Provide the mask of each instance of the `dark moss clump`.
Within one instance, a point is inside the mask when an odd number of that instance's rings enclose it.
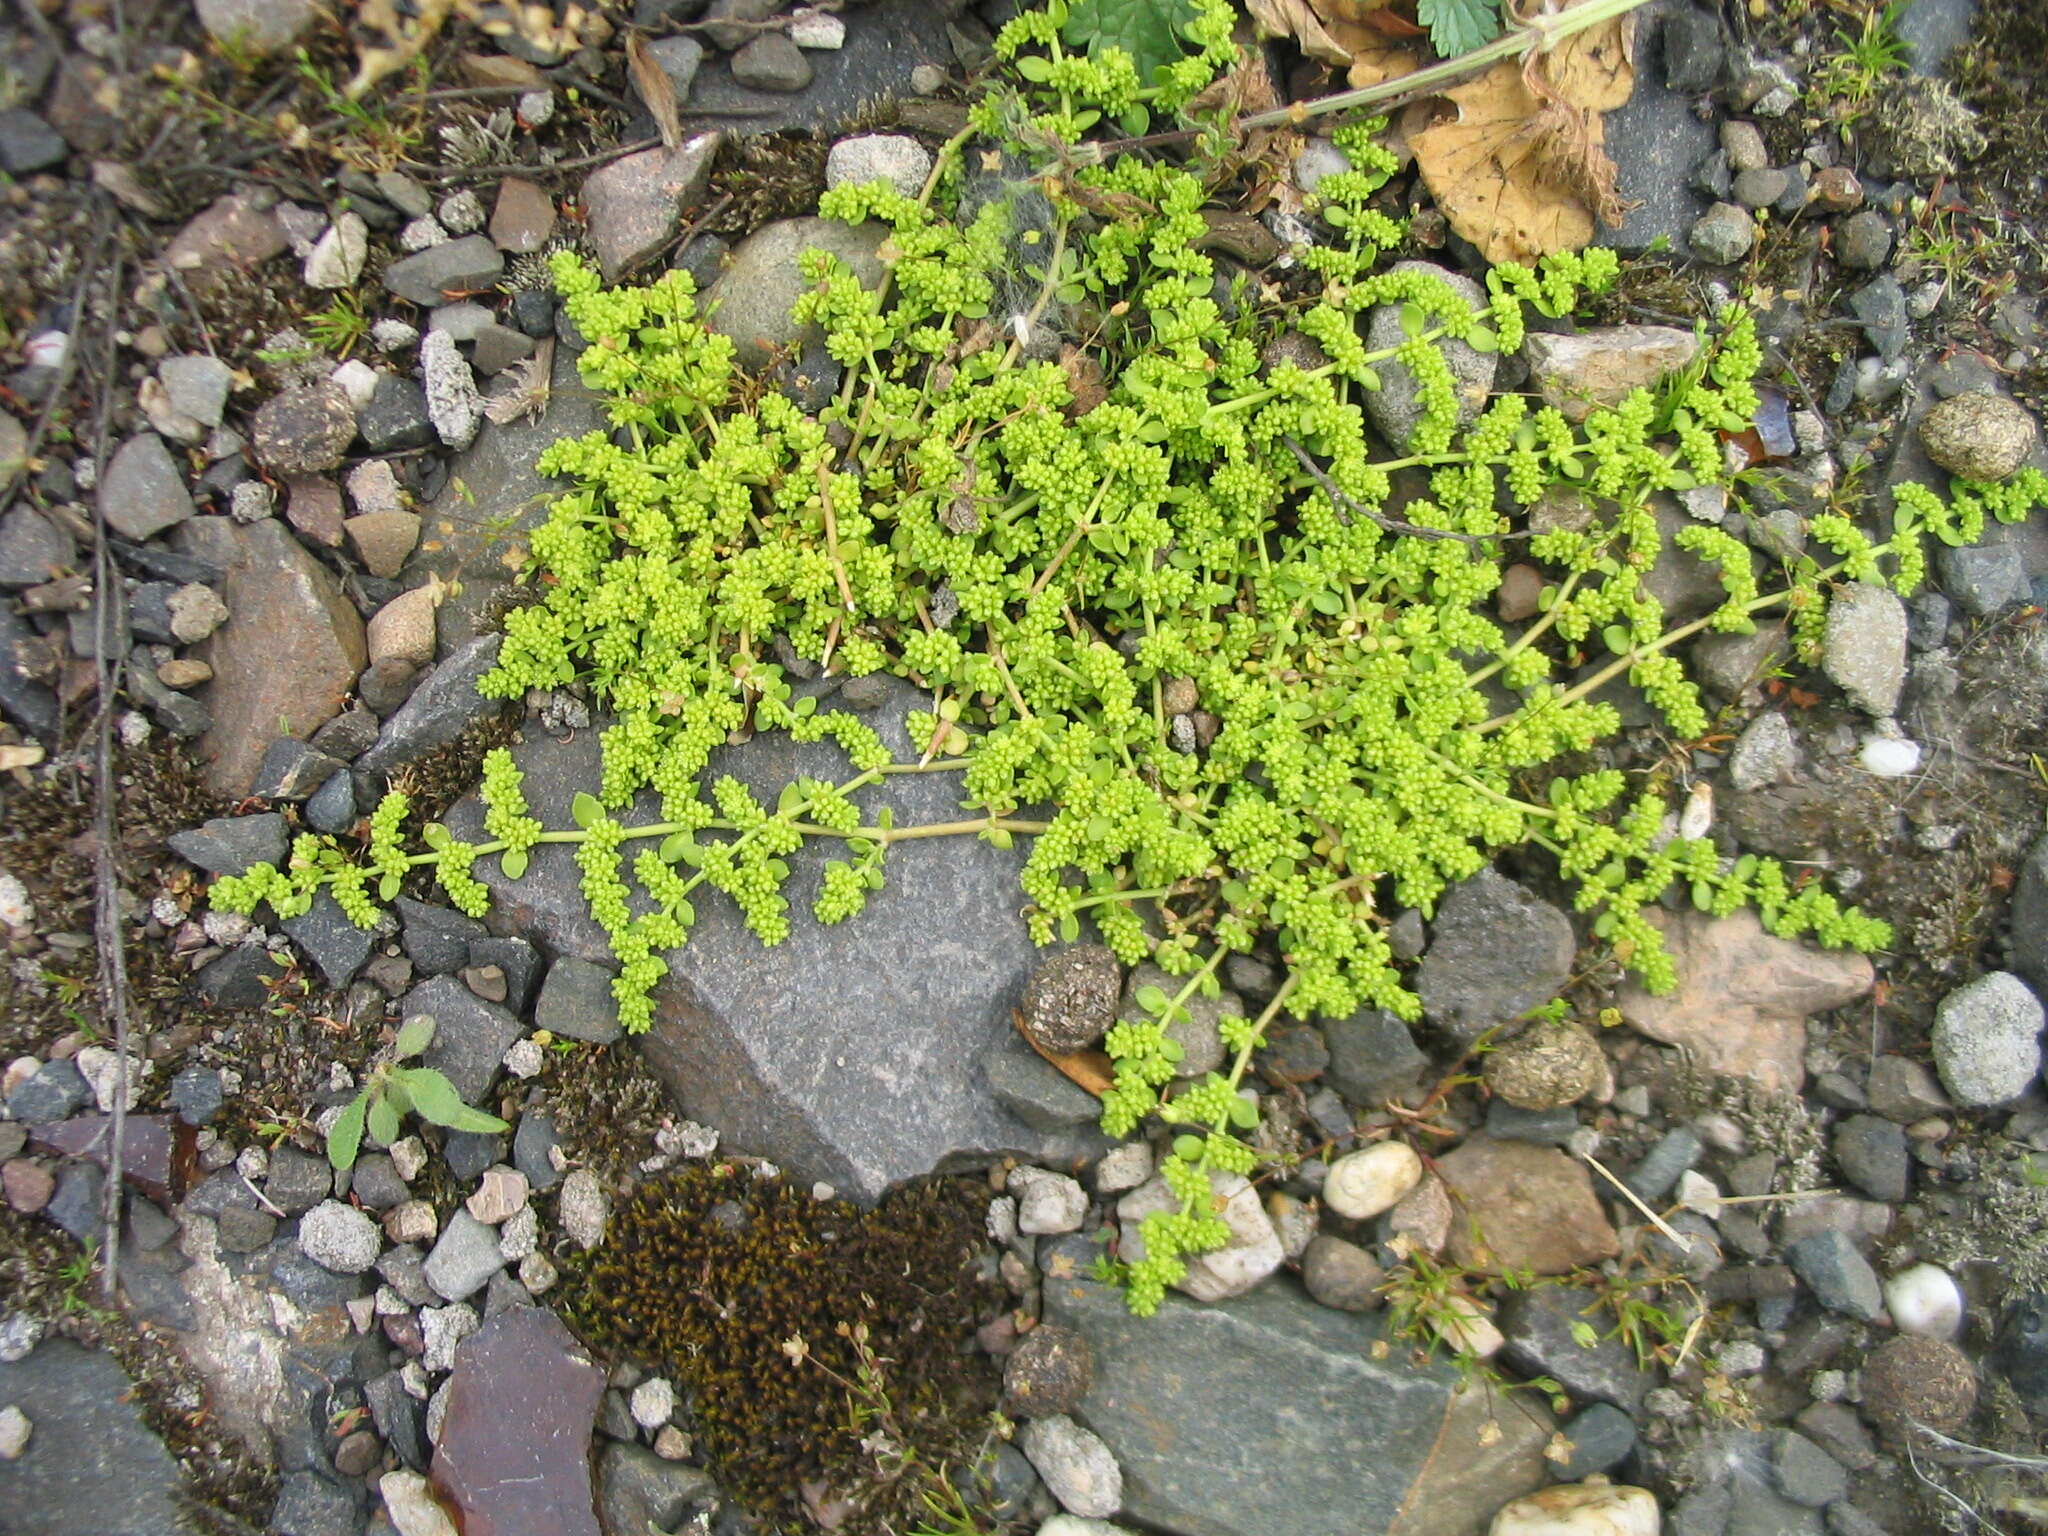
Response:
[[[848,1536],[908,1527],[931,1474],[962,1463],[996,1401],[999,1382],[970,1344],[975,1325],[1001,1305],[992,1281],[977,1276],[987,1186],[941,1179],[897,1191],[871,1210],[840,1200],[820,1201],[783,1179],[757,1179],[733,1164],[692,1167],[641,1186],[613,1217],[606,1245],[566,1276],[567,1314],[591,1342],[662,1369],[687,1394],[703,1446],[722,1487],[764,1521],[801,1529],[806,1503],[851,1506],[839,1529]]]
[[[606,1048],[583,1045],[550,1056],[541,1079],[545,1108],[554,1120],[561,1143],[579,1162],[604,1175],[621,1176],[652,1152],[655,1133],[676,1109],[660,1079],[656,1077],[637,1048],[622,1044]]]

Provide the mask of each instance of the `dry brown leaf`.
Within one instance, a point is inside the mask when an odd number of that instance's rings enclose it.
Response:
[[[1411,74],[1422,65],[1421,55],[1415,48],[1366,25],[1355,23],[1335,23],[1334,33],[1349,50],[1348,85],[1356,90]]]
[[[1264,36],[1293,40],[1306,56],[1339,66],[1347,65],[1350,53],[1327,31],[1321,18],[1306,0],[1246,0],[1248,10]]]
[[[674,81],[653,55],[639,32],[630,32],[627,37],[626,52],[629,73],[636,91],[654,119],[663,145],[670,150],[678,148],[682,139],[677,92]]]
[[[1584,247],[1594,237],[1596,216],[1617,223],[1623,210],[1615,191],[1615,167],[1604,151],[1604,112],[1625,103],[1633,88],[1631,17],[1576,35],[1549,56],[1534,56],[1527,65],[1505,60],[1479,78],[1443,93],[1455,113],[1410,134],[1423,181],[1453,228],[1492,262],[1529,262],[1547,252]]]

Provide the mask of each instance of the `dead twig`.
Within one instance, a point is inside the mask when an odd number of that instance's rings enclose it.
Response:
[[[1430,528],[1396,519],[1363,506],[1342,491],[1299,442],[1290,437],[1284,440],[1305,470],[1332,501],[1352,514],[1363,518],[1391,532],[1428,539],[1454,541],[1478,545],[1489,539],[1515,539],[1529,536],[1520,532],[1479,536],[1448,530]]]

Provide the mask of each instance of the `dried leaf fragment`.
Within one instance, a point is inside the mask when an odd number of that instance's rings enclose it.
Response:
[[[631,31],[627,36],[626,51],[628,67],[635,89],[654,119],[663,145],[670,151],[679,147],[682,137],[676,88],[673,80],[652,53],[640,33]]]

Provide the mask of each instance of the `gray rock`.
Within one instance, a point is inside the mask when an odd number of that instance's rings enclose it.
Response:
[[[17,588],[41,585],[72,564],[76,556],[75,544],[69,534],[32,507],[20,506],[0,519],[0,587]]]
[[[1645,251],[1662,241],[1662,248],[1680,252],[1702,209],[1702,200],[1688,187],[1688,172],[1714,149],[1714,128],[1693,111],[1694,100],[1720,74],[1724,45],[1716,19],[1689,15],[1689,6],[1666,7],[1662,48],[1653,47],[1647,30],[1638,32],[1635,87],[1627,103],[1606,115],[1606,144],[1617,168],[1617,191],[1626,212],[1619,227],[1598,227],[1595,241],[1629,253]]]
[[[245,946],[230,950],[204,967],[195,979],[195,985],[202,998],[213,1007],[228,1009],[252,1008],[267,1003],[270,995],[265,983],[277,977],[278,969],[261,946]]]
[[[299,1222],[298,1243],[306,1257],[332,1273],[346,1275],[358,1275],[374,1266],[382,1245],[382,1234],[370,1217],[357,1208],[329,1199],[307,1211]]]
[[[1823,1307],[1869,1323],[1884,1315],[1882,1289],[1874,1271],[1847,1233],[1831,1228],[1804,1236],[1786,1248],[1787,1262]]]
[[[261,405],[250,420],[250,445],[257,462],[265,469],[284,476],[319,474],[336,468],[357,432],[353,405],[340,387],[329,382],[286,388]]]
[[[167,1094],[167,1103],[183,1122],[196,1127],[208,1124],[219,1111],[224,1097],[221,1079],[218,1072],[209,1067],[194,1065],[183,1069],[174,1077]]]
[[[891,850],[889,882],[856,920],[829,927],[801,920],[783,945],[764,949],[722,897],[697,903],[697,924],[655,994],[655,1020],[641,1046],[691,1117],[720,1128],[728,1147],[767,1156],[800,1176],[865,1198],[952,1157],[1007,1151],[1048,1163],[1095,1144],[1031,1130],[990,1103],[979,1069],[984,1051],[1009,1022],[1036,955],[1015,912],[1014,884],[1023,855],[975,841],[928,839]],[[491,860],[476,871],[492,892],[496,925],[532,938],[554,953],[597,963],[610,955],[580,893],[580,873],[566,845],[541,845],[522,880],[507,883]],[[561,743],[536,733],[513,753],[526,775],[525,796],[544,826],[567,826],[570,797],[597,779],[597,732]],[[771,799],[792,776],[843,773],[843,759],[831,745],[797,745],[779,733],[714,753],[707,774],[734,774]],[[957,791],[928,775],[899,775],[859,796],[871,807],[892,806],[899,827],[955,818]],[[889,708],[869,718],[901,760],[912,752],[901,718],[919,696],[908,685],[891,682]],[[790,854],[792,906],[801,913],[812,900],[828,853],[807,847]],[[449,825],[458,837],[480,836],[481,809],[471,797],[450,810]],[[635,822],[658,816],[658,797],[646,795],[621,817]]]
[[[1849,1483],[1847,1470],[1819,1446],[1799,1433],[1788,1430],[1777,1435],[1773,1449],[1773,1473],[1779,1492],[1795,1503],[1810,1508],[1822,1507],[1847,1496]]]
[[[1711,90],[1719,79],[1726,60],[1726,42],[1719,16],[1691,5],[1679,5],[1666,10],[1660,35],[1663,82],[1670,92],[1696,94]]]
[[[1965,480],[1994,481],[2005,479],[2025,463],[2040,441],[2039,429],[2029,411],[2004,395],[1972,392],[1941,401],[1928,410],[1919,427],[1921,443],[1932,462]]]
[[[1384,1299],[1380,1290],[1386,1279],[1385,1271],[1366,1249],[1328,1234],[1313,1236],[1300,1258],[1302,1281],[1310,1296],[1322,1305],[1342,1311],[1361,1312],[1379,1307]]]
[[[414,381],[395,374],[379,372],[369,403],[358,412],[357,425],[363,445],[372,453],[382,454],[427,447],[434,441],[434,430],[424,390]]]
[[[1571,1448],[1569,1458],[1561,1464],[1558,1475],[1561,1481],[1578,1482],[1593,1474],[1609,1472],[1627,1458],[1634,1448],[1636,1439],[1635,1424],[1629,1414],[1609,1403],[1596,1402],[1576,1414],[1564,1427],[1562,1431]]]
[[[386,288],[400,298],[428,308],[447,302],[450,297],[492,289],[504,272],[503,256],[485,235],[470,235],[438,244],[399,259],[385,268],[383,278]]]
[[[504,1267],[496,1229],[476,1220],[465,1210],[456,1210],[423,1263],[423,1276],[436,1293],[451,1302],[462,1301],[487,1284],[491,1277]]]
[[[0,110],[0,167],[11,176],[20,177],[61,165],[69,154],[69,147],[63,137],[39,116],[23,107]]]
[[[283,737],[267,748],[251,783],[250,795],[269,801],[302,801],[308,798],[342,766],[339,761],[298,740]]]
[[[275,1536],[354,1536],[364,1528],[354,1495],[330,1480],[308,1470],[288,1474],[281,1482],[268,1529]]]
[[[1052,1414],[1028,1421],[1020,1438],[1020,1448],[1064,1510],[1084,1518],[1101,1519],[1116,1514],[1124,1502],[1123,1479],[1116,1460],[1102,1439],[1064,1414]]]
[[[1562,912],[1489,868],[1451,888],[1440,904],[1428,950],[1416,977],[1416,989],[1430,1022],[1467,1044],[1486,1030],[1552,998],[1570,975],[1576,945],[1569,921]]]
[[[98,1165],[70,1162],[61,1166],[57,1174],[55,1191],[44,1208],[43,1215],[82,1245],[102,1241],[104,1234],[104,1205],[105,1177]]]
[[[93,1098],[90,1086],[74,1062],[68,1058],[44,1063],[35,1073],[13,1090],[7,1100],[8,1114],[14,1120],[29,1126],[49,1124],[64,1120],[88,1106]]]
[[[2003,971],[1990,973],[1946,996],[1938,1006],[1931,1038],[1933,1059],[1943,1085],[1959,1105],[1981,1107],[2009,1102],[2025,1093],[2042,1067],[2040,1037],[2044,1021],[2043,1007],[2028,985],[2016,975]]]
[[[562,1037],[607,1046],[620,1036],[618,1005],[612,991],[614,971],[566,954],[555,961],[542,985],[534,1016],[535,1026]]]
[[[46,1339],[23,1358],[0,1361],[0,1402],[20,1408],[35,1427],[24,1453],[6,1465],[4,1481],[8,1528],[41,1536],[149,1536],[182,1528],[181,1474],[177,1464],[145,1422],[131,1382],[112,1355],[58,1339]]]
[[[333,775],[305,804],[304,812],[307,823],[316,831],[336,835],[346,832],[356,822],[357,808],[351,775],[344,772]]]
[[[374,935],[351,921],[328,891],[321,890],[306,913],[283,921],[282,928],[316,965],[327,984],[337,990],[346,988],[369,958]]]
[[[1855,292],[1850,299],[1850,309],[1862,326],[1869,341],[1886,364],[1900,359],[1907,341],[1909,317],[1906,298],[1902,287],[1894,275],[1885,273]]]
[[[1364,396],[1368,417],[1381,436],[1398,451],[1405,451],[1422,413],[1415,379],[1406,366],[1391,360],[1377,365],[1382,387]],[[1441,343],[1444,359],[1451,371],[1459,404],[1458,423],[1469,423],[1484,404],[1492,386],[1499,362],[1497,353],[1479,353],[1461,341],[1448,340]],[[1440,279],[1470,308],[1482,311],[1487,300],[1484,292],[1472,279],[1429,262],[1403,261],[1389,269],[1396,273],[1412,272]],[[1402,304],[1376,306],[1367,319],[1367,346],[1373,350],[1397,346],[1406,337],[1401,325]]]
[[[299,1215],[332,1198],[334,1181],[333,1171],[324,1157],[317,1157],[287,1145],[276,1148],[272,1153],[264,1187],[265,1197],[287,1215]]]
[[[1718,201],[1691,226],[1687,239],[1694,254],[1701,260],[1715,264],[1732,264],[1747,255],[1755,242],[1755,229],[1752,216],[1739,205]]]
[[[387,1153],[372,1152],[361,1154],[350,1171],[349,1193],[371,1211],[382,1213],[402,1203],[412,1195],[409,1186],[399,1177],[393,1160]]]
[[[161,438],[153,433],[141,433],[125,442],[108,463],[98,487],[98,502],[109,526],[125,538],[140,541],[193,516],[195,508],[184,477]]]
[[[415,1470],[424,1470],[431,1458],[431,1448],[424,1434],[424,1406],[405,1389],[401,1372],[393,1370],[371,1378],[364,1386],[363,1395],[379,1435],[406,1466]]]
[[[1093,1124],[1101,1115],[1100,1101],[1044,1059],[1011,1030],[992,1043],[982,1062],[991,1094],[1002,1108],[1033,1129],[1049,1132]]]
[[[244,874],[259,861],[281,868],[289,850],[289,834],[283,814],[270,812],[246,816],[212,818],[198,828],[170,834],[165,840],[172,851],[210,874]]]
[[[515,329],[493,322],[481,329],[473,343],[471,361],[475,372],[489,378],[531,357],[535,349],[534,339]]]
[[[32,675],[26,652],[31,643],[31,633],[13,611],[12,605],[0,606],[0,711],[37,736],[49,739],[58,729],[57,699],[51,689]]]
[[[402,925],[402,943],[406,954],[422,976],[435,976],[457,971],[468,963],[470,943],[488,937],[486,928],[476,920],[445,907],[400,897],[396,903]]]
[[[543,1111],[529,1106],[519,1118],[514,1134],[512,1152],[514,1166],[527,1178],[530,1188],[536,1193],[548,1191],[562,1180],[563,1173],[554,1166],[550,1153],[559,1143],[554,1120]]]
[[[646,51],[667,77],[674,90],[675,101],[679,106],[687,102],[692,84],[704,59],[704,48],[695,38],[686,36],[656,38],[647,44]]]
[[[1575,1326],[1586,1321],[1599,1300],[1591,1290],[1573,1286],[1544,1287],[1509,1294],[1495,1320],[1507,1342],[1501,1357],[1526,1375],[1549,1375],[1575,1397],[1609,1403],[1633,1416],[1640,1412],[1643,1395],[1652,1384],[1639,1367],[1632,1351],[1616,1338],[1600,1338],[1588,1347],[1573,1335]]]
[[[469,363],[460,354],[452,337],[444,331],[430,331],[419,346],[419,362],[429,419],[439,439],[450,448],[464,449],[473,441],[483,420],[483,407]]]
[[[1625,1180],[1632,1191],[1647,1203],[1655,1204],[1664,1200],[1682,1175],[1697,1162],[1704,1149],[1699,1136],[1688,1128],[1680,1126],[1669,1131],[1654,1144]]]
[[[1909,1194],[1911,1160],[1904,1131],[1890,1120],[1877,1115],[1857,1114],[1846,1117],[1834,1128],[1833,1153],[1848,1180],[1875,1199],[1895,1203],[1904,1201]]]
[[[2022,862],[2013,893],[2010,914],[2012,968],[2033,983],[2037,989],[2048,990],[2048,833],[2036,840]]]
[[[318,19],[318,7],[310,0],[195,0],[200,21],[213,38],[243,53],[260,55],[275,53],[290,47]]]
[[[716,1487],[706,1472],[687,1463],[667,1461],[645,1447],[615,1441],[606,1445],[598,1464],[598,1502],[604,1530],[615,1533],[674,1530],[683,1524],[693,1511],[714,1502]]]
[[[755,38],[735,53],[730,62],[732,76],[738,83],[759,90],[790,93],[804,90],[814,78],[813,67],[804,52],[783,33],[770,32]]]
[[[757,23],[772,17],[779,7],[776,0],[713,0],[705,14],[706,32],[716,47],[728,53],[738,50],[760,33],[760,29],[747,23]]]
[[[1486,1127],[1488,1134],[1499,1139],[1526,1141],[1542,1145],[1564,1146],[1580,1128],[1577,1112],[1571,1106],[1542,1110],[1528,1110],[1517,1107],[1496,1096],[1488,1105]]]
[[[865,288],[876,288],[884,271],[877,252],[889,229],[874,220],[855,227],[820,218],[798,218],[769,223],[734,249],[730,264],[706,298],[713,305],[708,328],[733,339],[740,363],[749,368],[765,367],[778,349],[797,348],[822,340],[822,332],[814,325],[797,327],[790,318],[790,309],[807,287],[796,262],[803,251],[814,248],[829,252],[847,265]]]
[[[1429,1063],[1429,1058],[1417,1047],[1406,1023],[1377,1008],[1365,1008],[1342,1020],[1325,1021],[1322,1029],[1331,1060],[1325,1076],[1339,1093],[1356,1105],[1374,1108],[1412,1086]]]
[[[1770,208],[1784,196],[1792,178],[1784,169],[1763,167],[1743,170],[1734,176],[1731,186],[1732,194],[1737,202],[1752,210]],[[1840,236],[1838,231],[1837,253],[1846,263],[1847,257],[1841,255]],[[1886,231],[1885,240],[1888,249],[1890,235]],[[1881,257],[1870,266],[1879,265]]]
[[[1835,228],[1833,251],[1839,263],[1849,270],[1873,271],[1882,267],[1891,252],[1893,240],[1891,229],[1882,215],[1873,210],[1863,209],[1840,221]]]
[[[1823,670],[1865,713],[1882,718],[1895,714],[1906,677],[1908,646],[1908,619],[1903,602],[1888,588],[1867,582],[1851,582],[1840,590],[1829,607],[1823,645]]]
[[[844,139],[833,145],[828,154],[825,175],[827,189],[845,184],[864,185],[876,179],[887,181],[906,196],[919,196],[932,168],[932,156],[916,139],[901,134],[865,134]]]
[[[2032,591],[2027,561],[2029,540],[2027,526],[2006,524],[1988,520],[1983,538],[1974,545],[1952,547],[1938,542],[1933,545],[1935,569],[1942,587],[1960,609],[1976,618],[1990,617],[2011,604],[2031,601]]]
[[[1123,1470],[1123,1513],[1136,1522],[1193,1536],[1344,1536],[1388,1529],[1412,1496],[1445,1427],[1455,1377],[1444,1367],[1413,1368],[1399,1349],[1384,1362],[1370,1356],[1379,1329],[1367,1318],[1320,1307],[1280,1281],[1217,1308],[1169,1296],[1154,1318],[1132,1318],[1119,1291],[1078,1278],[1045,1282],[1047,1319],[1086,1336],[1097,1361],[1094,1384],[1073,1417],[1103,1438]],[[1286,1488],[1286,1498],[1248,1503],[1242,1493],[1251,1486]]]
[[[456,740],[471,726],[500,712],[504,703],[478,695],[475,682],[495,665],[501,638],[491,634],[466,641],[415,685],[402,706],[386,721],[376,744],[358,758],[354,766],[362,774],[382,775]]]
[[[1794,1504],[1777,1493],[1765,1471],[1772,1458],[1771,1436],[1765,1432],[1725,1431],[1705,1441],[1691,1459],[1700,1476],[1693,1490],[1678,1502],[1664,1528],[1672,1536],[1823,1536],[1823,1518],[1820,1511]]]
[[[1757,716],[1742,732],[1730,757],[1729,768],[1731,782],[1738,791],[1752,791],[1790,782],[1796,773],[1799,758],[1798,747],[1790,727],[1782,714],[1771,711]]]
[[[713,131],[689,138],[675,149],[653,148],[618,160],[591,173],[583,183],[582,198],[587,216],[586,233],[606,281],[615,282],[663,249],[680,229],[683,208],[699,200],[706,185],[722,137]]]
[[[748,114],[744,129],[749,135],[791,129],[818,129],[830,135],[875,101],[906,99],[917,94],[911,77],[922,64],[952,70],[953,58],[940,16],[926,0],[878,0],[863,9],[858,24],[849,26],[841,50],[809,53],[808,60],[817,73],[808,89],[795,93],[757,90],[739,81],[730,70],[702,69],[693,85],[690,110],[712,117],[734,110]],[[754,34],[752,29],[723,29],[732,41],[718,45],[729,50],[742,47]],[[765,12],[771,16],[779,6],[769,5]]]
[[[477,1104],[497,1076],[504,1052],[525,1033],[518,1020],[501,1008],[476,996],[452,976],[439,976],[413,988],[401,1002],[402,1017],[426,1014],[436,1019],[435,1035],[421,1058],[422,1064],[437,1069],[447,1076],[465,1103]]]

